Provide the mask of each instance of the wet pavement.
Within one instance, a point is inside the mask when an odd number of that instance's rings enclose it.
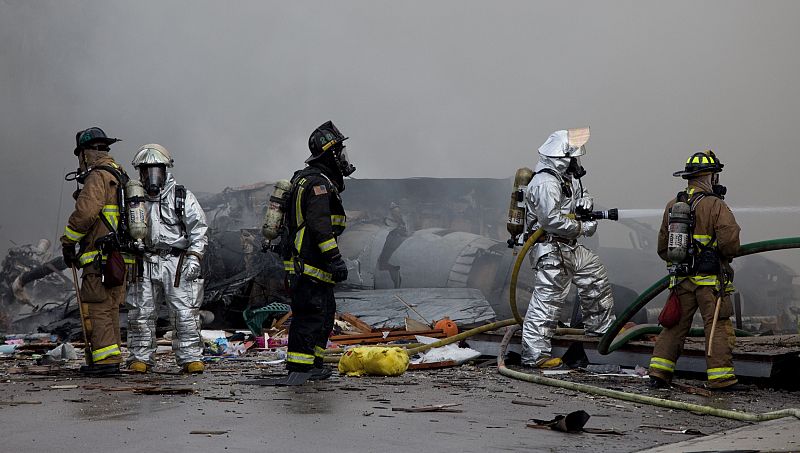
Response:
[[[282,371],[255,359],[228,360],[210,365],[205,375],[181,376],[174,365],[157,367],[158,373],[86,379],[67,369],[51,376],[7,373],[0,375],[0,435],[3,451],[232,451],[276,450],[334,452],[415,451],[455,452],[502,451],[637,451],[697,437],[685,434],[665,433],[660,428],[693,429],[710,434],[747,425],[740,422],[624,402],[509,379],[499,375],[495,367],[466,365],[449,369],[409,372],[399,377],[335,378],[298,387],[267,387],[244,385],[240,381],[273,375]],[[795,393],[746,387],[740,393],[706,397],[675,391],[650,391],[641,378],[601,377],[573,373],[565,378],[607,387],[752,412],[800,406]],[[526,427],[531,419],[548,419],[577,410],[584,410],[592,416],[586,427],[618,430],[623,435],[570,434]],[[399,412],[391,409],[438,404],[459,404],[449,409],[461,412]],[[146,390],[157,393],[166,389],[192,391],[186,395],[152,395],[135,393]]]

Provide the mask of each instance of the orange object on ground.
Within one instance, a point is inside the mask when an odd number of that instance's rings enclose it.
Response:
[[[459,332],[457,325],[451,320],[447,317],[446,317],[436,322],[434,329],[439,329],[443,330],[446,336],[449,337],[457,335]]]

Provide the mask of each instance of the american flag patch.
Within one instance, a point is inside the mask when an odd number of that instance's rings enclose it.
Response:
[[[326,187],[323,185],[317,185],[319,186],[314,186],[313,188],[315,195],[320,196],[318,195],[323,195],[328,193]]]

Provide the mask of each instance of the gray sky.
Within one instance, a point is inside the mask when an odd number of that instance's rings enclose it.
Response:
[[[693,151],[713,147],[726,165],[723,175],[731,205],[797,205],[795,134],[800,116],[799,2],[759,1],[680,2],[386,1],[287,2],[281,1],[0,1],[0,128],[3,159],[0,182],[0,251],[10,243],[55,237],[71,209],[71,185],[61,184],[63,173],[76,167],[72,151],[76,131],[96,124],[125,141],[114,146],[112,154],[127,167],[137,146],[151,142],[163,143],[174,155],[179,181],[196,191],[219,191],[225,187],[288,177],[307,155],[307,135],[319,124],[331,118],[350,139],[349,148],[361,178],[444,177],[510,177],[518,166],[535,164],[535,150],[553,130],[584,125],[593,127],[585,165],[589,171],[586,182],[601,204],[625,208],[661,207],[682,185],[672,175]],[[798,215],[741,217],[744,242],[797,234]]]

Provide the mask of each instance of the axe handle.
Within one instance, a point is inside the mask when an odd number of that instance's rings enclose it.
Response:
[[[89,340],[89,336],[87,332],[87,325],[81,297],[80,287],[78,281],[77,270],[74,264],[71,266],[73,277],[73,284],[75,288],[81,322],[83,338],[85,347],[84,348],[85,360],[88,366],[93,364],[92,353],[92,346]]]
[[[719,313],[722,299],[722,295],[717,297],[715,306],[714,315],[712,322],[711,333],[710,331],[707,350],[707,356],[710,357],[712,356],[713,345],[713,341]]]

